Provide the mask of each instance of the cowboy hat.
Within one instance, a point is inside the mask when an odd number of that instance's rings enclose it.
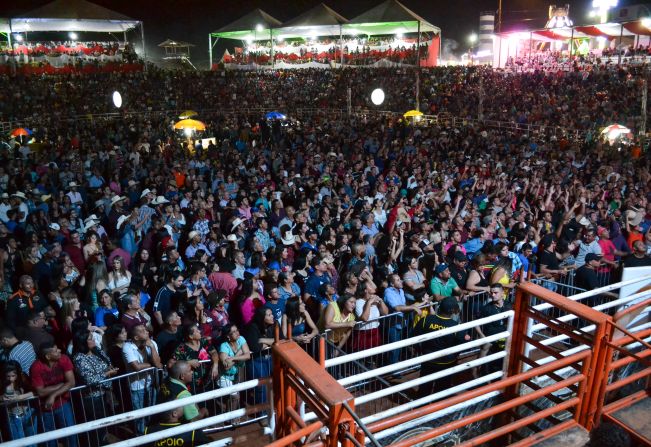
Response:
[[[227,241],[232,242],[237,242],[238,239],[236,235],[234,234],[229,234],[226,239]]]
[[[52,196],[51,194],[43,194],[45,195],[41,195],[40,198],[41,201],[44,202],[48,201]]]
[[[128,215],[122,215],[118,218],[116,227],[118,230],[129,217]]]
[[[17,191],[10,196],[15,197],[17,197],[24,200],[27,200],[27,198],[25,194],[21,191]]]
[[[194,230],[188,234],[188,241],[193,241],[193,240],[196,236],[200,236],[200,233],[198,231]]]
[[[170,236],[173,236],[173,231],[172,227],[168,224],[164,225],[163,228],[167,231]]]
[[[95,208],[97,208],[101,206],[104,206],[105,204],[103,199],[100,199],[95,201]]]
[[[111,205],[113,205],[121,201],[126,199],[126,197],[122,196],[121,196],[116,195],[111,198]]]
[[[154,198],[154,199],[151,203],[154,205],[164,204],[165,203],[169,203],[169,199],[168,201],[164,196],[158,196]]]
[[[61,229],[60,225],[56,223],[51,223],[47,226],[51,229],[55,231],[60,231]]]
[[[92,220],[94,221],[98,221],[100,219],[94,214],[92,214],[85,219],[84,218],[84,223],[86,223]]]
[[[0,197],[0,198],[4,199],[8,199],[9,197],[8,193],[4,192]]]
[[[290,231],[286,231],[284,236],[285,237],[281,238],[283,245],[292,245],[295,243],[296,239],[295,235]]]
[[[641,223],[644,218],[645,213],[644,210],[643,210],[630,209],[626,211],[626,217],[628,221],[631,226],[637,226]]]
[[[98,220],[89,220],[87,219],[84,224],[82,231],[83,232],[85,233],[86,232],[91,228],[99,224],[101,222]]]
[[[243,223],[244,223],[244,220],[240,218],[237,218],[232,222],[231,227],[232,231],[235,231],[236,228]]]
[[[77,187],[80,185],[75,182],[76,181],[71,181],[68,186],[71,188],[73,187]]]
[[[152,192],[151,191],[149,188],[145,188],[141,193],[140,198],[142,198],[148,194]]]

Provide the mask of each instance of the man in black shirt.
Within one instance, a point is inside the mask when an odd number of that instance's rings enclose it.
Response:
[[[651,266],[651,258],[646,255],[646,247],[644,241],[640,240],[634,242],[633,247],[633,253],[629,255],[623,259],[623,268],[632,267],[636,267]]]
[[[503,286],[499,283],[495,283],[490,285],[490,295],[491,301],[482,307],[480,311],[480,318],[492,316],[510,310],[511,306],[505,302],[505,294]],[[507,319],[502,319],[485,324],[476,330],[480,337],[486,337],[497,334],[506,330],[507,326]],[[484,357],[489,354],[499,352],[505,349],[506,339],[501,339],[482,346],[479,357]],[[498,359],[484,365],[483,375],[501,370],[502,365],[502,361]]]
[[[546,277],[548,277],[553,281],[558,281],[559,278],[566,273],[566,270],[561,268],[557,257],[555,251],[557,241],[553,235],[549,234],[542,238],[539,248],[544,248],[538,252],[539,273]],[[544,287],[555,292],[557,287],[555,283],[547,281],[543,283]]]
[[[415,335],[421,335],[437,331],[458,325],[460,323],[453,317],[460,312],[458,301],[453,297],[447,297],[440,301],[437,311],[437,313],[428,315],[420,320],[414,328]],[[465,330],[441,337],[435,338],[422,343],[423,354],[427,354],[449,348],[460,344],[470,340],[470,337]],[[451,367],[455,364],[458,354],[451,354],[446,356],[437,358],[422,364],[421,369],[420,376],[424,377]],[[439,379],[422,384],[419,388],[419,395],[423,397],[431,394],[451,387],[452,383],[452,374]]]
[[[449,267],[451,276],[456,282],[460,289],[465,289],[466,284],[469,272],[468,273],[467,266],[468,258],[463,252],[457,251],[454,255],[452,264]]]

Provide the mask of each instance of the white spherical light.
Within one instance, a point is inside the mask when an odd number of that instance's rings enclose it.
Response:
[[[121,95],[118,91],[114,91],[112,97],[114,105],[116,108],[120,108],[122,104],[122,99]]]
[[[383,90],[378,88],[378,89],[373,90],[372,94],[371,95],[371,100],[374,105],[381,105],[383,102],[385,98],[385,94],[384,94]]]

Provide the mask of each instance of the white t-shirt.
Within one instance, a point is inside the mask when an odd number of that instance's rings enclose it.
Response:
[[[376,320],[361,325],[356,329],[361,330],[368,330],[378,328],[380,324],[378,320],[381,315],[379,310],[376,305],[372,305],[370,309],[369,316],[369,320]],[[357,299],[356,302],[355,313],[359,319],[363,313],[366,303],[366,301],[362,299]]]
[[[128,370],[131,370],[130,363],[135,362],[141,363],[148,362],[152,352],[150,347],[146,347],[147,359],[144,358],[136,345],[133,342],[129,341],[123,345],[123,357]],[[130,383],[130,387],[132,391],[141,390],[151,386],[152,382],[152,377],[149,373],[146,377],[136,378],[139,376],[134,376]],[[157,352],[158,352],[158,348],[156,342],[152,340],[152,342]]]

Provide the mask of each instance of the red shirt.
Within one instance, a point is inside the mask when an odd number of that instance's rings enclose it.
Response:
[[[30,369],[30,377],[33,388],[43,388],[64,383],[66,381],[65,377],[65,373],[69,371],[73,371],[73,365],[71,361],[66,355],[62,354],[58,362],[51,368],[40,360],[36,360],[32,365]],[[64,394],[59,396],[55,401],[50,411],[53,411],[61,407],[65,403],[70,399],[69,391]],[[43,411],[48,411],[42,406]]]

